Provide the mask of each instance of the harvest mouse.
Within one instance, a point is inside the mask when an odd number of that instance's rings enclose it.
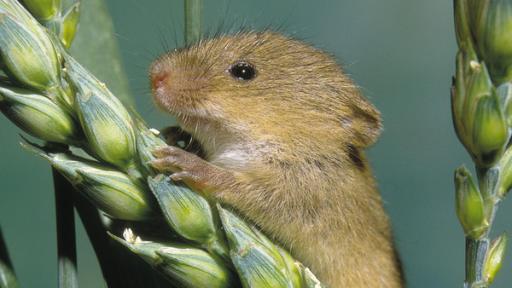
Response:
[[[262,31],[219,36],[163,55],[154,62],[150,69],[150,78],[154,99],[158,106],[175,117],[181,128],[192,136],[199,144],[203,153],[202,157],[176,147],[168,146],[157,150],[153,166],[163,172],[168,172],[175,181],[182,181],[203,194],[231,206],[254,223],[306,265],[329,287],[403,287],[402,272],[394,247],[390,225],[363,150],[375,142],[381,131],[380,113],[368,102],[331,56],[300,41],[269,31]]]

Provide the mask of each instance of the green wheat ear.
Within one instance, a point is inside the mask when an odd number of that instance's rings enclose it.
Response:
[[[153,159],[152,150],[165,144],[155,130],[149,128],[139,119],[131,115],[128,110],[110,91],[106,86],[78,63],[67,51],[75,34],[79,16],[78,1],[64,10],[59,0],[32,1],[24,0],[25,8],[15,0],[0,0],[0,61],[3,73],[9,77],[0,79],[0,111],[29,135],[47,142],[42,146],[26,141],[22,146],[47,160],[76,190],[96,207],[105,223],[104,231],[135,257],[140,257],[148,264],[170,281],[169,288],[177,283],[181,287],[323,287],[310,271],[292,258],[290,254],[274,244],[253,226],[245,222],[233,212],[211,203],[187,187],[171,182],[168,177],[157,175],[148,163]],[[122,237],[109,227],[109,223],[121,223],[128,227],[155,227],[141,231],[126,229]],[[187,26],[190,41],[198,38],[200,20],[188,19]],[[187,1],[187,17],[200,12],[201,2]],[[62,283],[75,283],[77,277],[71,274],[62,278]],[[0,276],[15,276],[0,265]],[[485,270],[494,274],[493,266]],[[78,148],[81,155],[74,155]],[[76,283],[65,287],[77,287]]]
[[[474,161],[477,182],[468,170],[463,167],[457,169],[455,173],[456,199],[456,211],[466,237],[466,265],[465,288],[488,287],[492,283],[502,264],[507,242],[505,233],[491,242],[490,233],[498,206],[512,186],[511,167],[512,149],[510,145],[512,122],[512,41],[512,1],[507,0],[485,1],[454,0],[456,33],[459,49],[456,60],[456,71],[452,88],[452,110],[454,126],[460,140]]]

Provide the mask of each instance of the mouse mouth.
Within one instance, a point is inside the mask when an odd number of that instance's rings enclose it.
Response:
[[[164,88],[153,89],[153,100],[160,109],[174,117],[181,128],[191,134],[193,134],[203,127],[216,121],[219,116],[212,111],[216,111],[215,105],[205,105],[204,101],[197,101],[190,95],[191,91],[168,91]]]
[[[205,86],[205,79],[201,77],[197,77],[195,71],[190,69],[185,69],[181,67],[160,61],[155,63],[150,70],[150,82],[154,103],[163,110],[177,117],[181,117],[183,115],[192,116],[209,117],[208,111],[210,106],[205,103],[207,99],[204,94]]]
[[[153,100],[158,107],[165,112],[168,113],[177,118],[212,118],[213,116],[209,108],[205,107],[204,101],[198,101],[186,93],[181,93],[177,91],[170,92],[160,90],[153,90]]]

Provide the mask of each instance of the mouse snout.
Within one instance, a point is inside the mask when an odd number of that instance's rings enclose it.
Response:
[[[160,86],[163,86],[167,79],[169,75],[169,73],[157,73],[159,74],[155,74],[151,75],[151,85],[153,89],[157,89],[162,87]]]
[[[149,80],[154,100],[156,104],[164,109],[170,105],[176,95],[173,91],[175,87],[173,89],[172,78],[174,77],[170,77],[174,74],[171,70],[169,66],[161,62],[155,62],[151,67],[149,71]]]
[[[197,81],[194,76],[196,70],[192,69],[187,69],[180,63],[176,63],[176,61],[170,61],[168,57],[164,59],[156,61],[151,67],[149,71],[149,78],[154,101],[157,105],[165,110],[174,112],[178,111],[182,113],[193,105],[194,95],[198,88]]]
[[[189,58],[180,58],[174,55],[169,55],[155,61],[149,70],[149,80],[154,100],[156,104],[165,110],[173,110],[173,112],[182,112],[192,108],[200,101],[204,100],[203,88],[207,85],[206,79],[203,75],[205,70]]]
[[[166,82],[169,82],[170,78],[171,71],[166,70],[168,69],[163,69],[159,67],[154,66],[150,71],[150,81],[151,87],[153,91],[157,91],[163,88],[169,84]]]

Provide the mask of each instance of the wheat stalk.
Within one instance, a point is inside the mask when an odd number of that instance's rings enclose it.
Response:
[[[457,54],[456,69],[452,90],[452,110],[454,126],[460,140],[471,156],[475,165],[477,184],[468,168],[460,167],[455,172],[456,200],[456,211],[466,237],[465,288],[488,287],[493,281],[502,264],[507,241],[505,232],[491,242],[490,233],[498,206],[512,186],[512,150],[510,143],[512,120],[512,68],[512,46],[510,42],[512,35],[512,1],[506,0],[483,1],[463,0],[454,0],[457,39],[459,50]]]

